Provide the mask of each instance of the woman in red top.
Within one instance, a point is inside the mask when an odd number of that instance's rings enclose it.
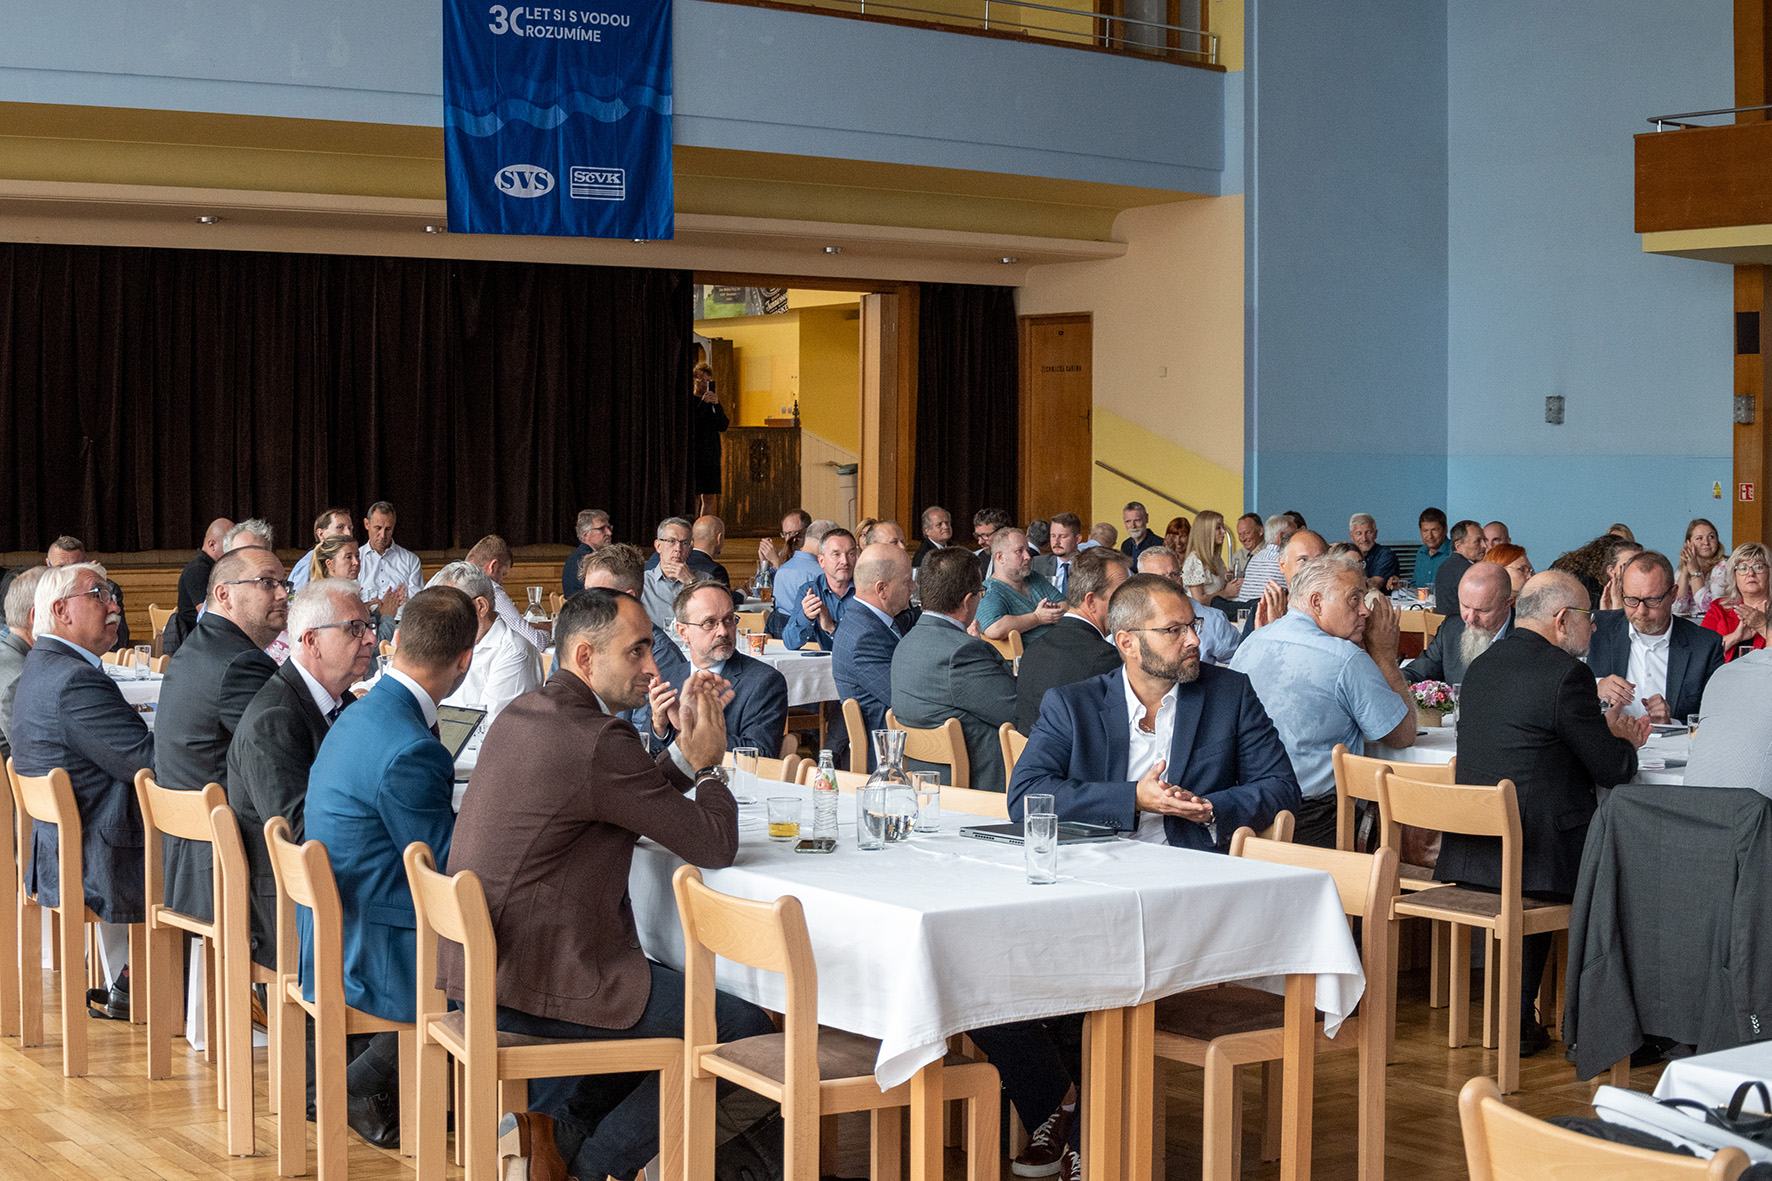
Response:
[[[1772,606],[1768,575],[1769,553],[1767,547],[1759,543],[1748,542],[1737,546],[1728,563],[1724,594],[1709,607],[1702,625],[1720,634],[1726,661],[1731,660],[1745,648],[1759,649],[1766,646],[1769,610]]]

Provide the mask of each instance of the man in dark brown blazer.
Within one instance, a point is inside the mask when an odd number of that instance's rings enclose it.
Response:
[[[705,671],[688,677],[671,712],[678,738],[655,759],[646,754],[635,728],[614,714],[644,705],[657,670],[652,654],[652,626],[642,605],[629,595],[594,588],[571,597],[554,624],[558,662],[547,685],[510,703],[487,734],[454,829],[449,870],[475,870],[484,888],[500,950],[497,981],[500,1030],[531,1036],[586,1039],[680,1037],[683,1030],[683,974],[648,960],[640,947],[627,893],[633,846],[645,835],[694,865],[715,868],[732,864],[738,844],[737,807],[718,765],[725,754],[724,681]],[[624,1094],[610,1094],[611,1077],[532,1080],[529,1112],[507,1115],[501,1127],[500,1157],[526,1156],[530,1181],[633,1176],[657,1152],[658,1094],[656,1075]],[[774,1032],[763,1010],[723,994],[715,1007],[721,1041]],[[439,968],[449,997],[463,999],[465,981],[459,948],[445,942]]]

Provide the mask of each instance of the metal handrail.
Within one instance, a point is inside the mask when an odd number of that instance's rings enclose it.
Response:
[[[1201,510],[1189,504],[1170,493],[1155,487],[1101,460],[1094,460],[1095,465],[1124,480],[1154,495],[1179,506],[1191,514],[1197,516]]]
[[[1747,112],[1772,110],[1772,104],[1690,112],[1651,117],[1647,121],[1654,125],[1658,132],[1663,130],[1666,125],[1678,128],[1700,128],[1706,125],[1680,122],[1685,119],[1737,114]]]
[[[1028,0],[996,0],[1018,11],[1031,9],[1106,22],[1109,29],[1114,24],[1142,26],[1146,28],[1189,35],[1198,39],[1200,48],[1176,51],[1203,56],[1209,64],[1218,64],[1219,36],[1211,32],[1137,18],[1039,3]],[[967,18],[950,10],[935,10],[887,0],[798,0],[814,7],[833,5],[851,5],[863,16],[871,9],[913,13],[941,18],[943,24],[957,19],[981,19],[985,30],[991,29],[991,0],[982,0],[982,16]],[[1003,27],[1075,36],[1076,30],[1036,25],[1020,18],[998,22]],[[1093,35],[1125,42],[1125,37],[1113,38],[1105,31]],[[1151,46],[1166,50],[1167,46]]]

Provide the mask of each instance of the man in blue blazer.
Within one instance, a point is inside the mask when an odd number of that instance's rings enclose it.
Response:
[[[885,715],[891,704],[891,670],[894,651],[919,614],[909,607],[913,587],[912,560],[901,546],[879,542],[866,548],[855,565],[855,598],[836,631],[832,646],[833,674],[840,697],[858,701],[866,733],[885,728]],[[873,765],[871,748],[867,753],[870,769]]]
[[[475,610],[467,596],[453,587],[437,586],[416,594],[404,605],[390,669],[356,705],[342,713],[326,735],[309,774],[304,837],[326,845],[342,902],[344,991],[346,1004],[386,1020],[411,1022],[415,1017],[416,919],[401,857],[413,840],[429,844],[440,870],[446,866],[454,821],[452,802],[453,763],[435,732],[438,703],[455,691],[467,673],[478,628]],[[379,1148],[398,1145],[397,1034],[376,1034],[347,1071],[348,1115],[352,1127]],[[313,996],[312,918],[306,909],[299,911],[302,983],[307,996]]]
[[[1704,687],[1713,673],[1725,663],[1718,633],[1673,615],[1674,575],[1669,559],[1654,551],[1645,551],[1628,561],[1620,577],[1624,609],[1596,612],[1588,662],[1596,677],[1603,708],[1621,704],[1628,716],[1646,715],[1654,723],[1681,722],[1700,711]]]
[[[788,704],[786,680],[772,665],[737,651],[737,621],[732,600],[724,585],[711,579],[698,581],[680,591],[673,603],[674,626],[689,652],[687,657],[673,644],[661,656],[654,650],[660,676],[645,705],[639,708],[635,724],[653,752],[661,751],[675,739],[679,693],[693,669],[708,670],[728,684],[724,713],[728,750],[753,746],[762,757],[778,757],[784,736]]]
[[[1180,589],[1157,575],[1137,575],[1120,586],[1109,604],[1108,627],[1124,661],[1124,669],[1050,691],[1009,786],[1009,815],[1021,819],[1023,798],[1030,793],[1054,794],[1060,819],[1112,826],[1139,840],[1203,850],[1225,849],[1238,827],[1266,828],[1280,810],[1298,810],[1301,793],[1283,744],[1247,677],[1231,670],[1201,665],[1192,603]]]

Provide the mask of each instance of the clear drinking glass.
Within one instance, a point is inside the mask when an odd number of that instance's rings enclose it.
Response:
[[[149,676],[151,671],[152,650],[151,645],[135,645],[133,650],[135,670],[134,675],[137,679]]]
[[[768,836],[774,840],[796,840],[800,834],[800,823],[801,799],[794,796],[770,797],[767,802],[768,814]]]
[[[525,622],[533,623],[545,621],[549,618],[547,611],[543,604],[544,588],[539,586],[528,586],[527,591],[528,604],[523,616]]]
[[[758,771],[759,749],[754,747],[743,747],[734,749],[734,765],[737,770],[753,775]]]
[[[940,783],[938,774],[932,772],[912,771],[909,775],[916,794],[917,806],[914,831],[920,833],[936,833],[941,830]]]
[[[1056,795],[1040,793],[1023,796],[1024,810],[1024,816],[1039,814],[1056,814]]]
[[[1051,813],[1028,813],[1024,821],[1024,848],[1028,884],[1052,884],[1057,882],[1057,816]]]
[[[858,849],[865,851],[876,851],[885,849],[887,821],[887,790],[882,786],[866,785],[857,793],[856,808],[856,844]]]

